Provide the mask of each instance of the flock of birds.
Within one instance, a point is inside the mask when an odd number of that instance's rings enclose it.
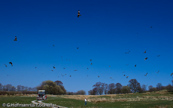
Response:
[[[78,12],[77,17],[79,18],[80,15],[81,17],[80,11],[79,9]],[[128,51],[124,53],[127,54],[128,54],[132,51],[128,50]],[[54,65],[53,68],[51,71],[54,71],[56,68]],[[90,59],[90,63],[91,61],[90,65],[94,65],[92,63],[92,59]],[[17,41],[17,36],[15,36],[14,41]],[[12,66],[13,66],[13,63],[11,62],[8,63]],[[123,76],[127,78],[130,77],[125,75],[125,73]],[[147,73],[143,76],[147,76],[148,75],[148,71]],[[145,58],[143,59],[146,60],[149,58],[147,57]],[[67,75],[68,74],[63,74],[65,75],[61,74],[61,76]],[[78,50],[79,50],[79,47],[75,48]],[[6,68],[7,66],[7,64],[3,64],[5,65]],[[135,67],[137,67],[136,63],[134,66]],[[86,69],[88,70],[90,68],[87,67]],[[147,53],[145,49],[144,53]],[[157,57],[160,57],[160,55],[157,55]],[[173,73],[171,73],[171,76],[173,76]],[[113,80],[113,78],[111,77],[109,78]],[[100,78],[99,74],[97,77]],[[53,43],[53,48],[55,46]],[[75,69],[74,71],[79,71]],[[155,72],[158,73],[159,73],[159,71]],[[152,28],[152,27],[153,26],[149,27]],[[37,67],[34,68],[37,69]],[[68,76],[71,77],[71,75]],[[65,69],[67,68],[62,68]],[[127,63],[126,65],[128,65]],[[110,65],[109,67],[111,67]],[[88,76],[88,75],[87,74],[87,76]]]

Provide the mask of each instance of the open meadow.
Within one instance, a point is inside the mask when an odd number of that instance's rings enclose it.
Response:
[[[66,107],[71,108],[173,108],[173,93],[169,93],[166,91],[160,91],[156,92],[138,93],[120,94],[104,95],[48,95],[48,99],[42,102],[46,103],[50,103]],[[1,94],[0,99],[0,104],[1,104],[0,108],[5,108],[1,105],[4,103],[11,103],[28,104],[32,103],[33,100],[36,100],[36,95],[32,95],[14,96],[2,96]],[[86,106],[85,107],[84,102],[85,97],[88,101]]]

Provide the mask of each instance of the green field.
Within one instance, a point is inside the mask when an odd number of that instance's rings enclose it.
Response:
[[[154,92],[152,93],[143,93],[127,94],[109,95],[91,96],[93,95],[48,95],[48,99],[43,102],[45,103],[49,103],[56,104],[62,106],[64,106],[70,108],[86,108],[84,107],[91,108],[173,108],[173,94],[166,92]],[[31,102],[32,101],[37,99],[33,96],[34,97],[28,96],[0,96],[0,104],[1,104],[0,108],[5,108],[1,105],[4,103],[11,103],[30,104]],[[84,100],[86,97],[88,101],[86,107],[84,104]]]

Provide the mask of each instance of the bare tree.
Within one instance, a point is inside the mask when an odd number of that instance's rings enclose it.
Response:
[[[140,84],[136,79],[132,79],[129,81],[129,85],[128,85],[133,93],[140,92],[141,86],[140,88]]]
[[[169,85],[166,86],[167,91],[169,92],[173,92],[173,85],[172,87],[170,83]]]
[[[151,84],[148,88],[149,88],[149,92],[156,91],[156,87],[155,89]]]
[[[20,85],[17,86],[17,91],[22,91],[22,86]]]
[[[107,84],[101,82],[97,82],[97,83],[93,85],[93,87],[96,91],[97,89],[96,94],[102,95],[101,94],[105,93],[107,85]]]
[[[8,85],[5,85],[7,89],[7,91],[11,91],[12,87],[12,85],[10,84],[6,84]]]
[[[156,87],[157,90],[162,90],[162,88],[163,88],[161,83],[158,83]]]
[[[95,93],[100,95],[103,94],[102,83],[100,82],[98,82],[94,85],[93,86],[95,89],[96,87],[97,93]]]
[[[116,92],[117,94],[121,93],[122,85],[120,83],[116,83],[115,88],[116,86]]]
[[[112,84],[109,84],[109,89],[108,93],[111,94],[115,94],[115,89],[116,87],[114,83],[110,83]]]
[[[104,93],[107,94],[108,94],[108,87],[109,89],[108,84],[105,84],[105,89]]]
[[[145,92],[146,92],[146,87],[147,87],[144,83],[142,86],[142,91]]]
[[[88,91],[88,94],[91,95],[97,95],[97,88],[93,88],[92,90]]]
[[[3,86],[0,82],[0,91],[2,91],[3,90]]]
[[[11,91],[16,91],[16,88],[13,86],[12,85]]]

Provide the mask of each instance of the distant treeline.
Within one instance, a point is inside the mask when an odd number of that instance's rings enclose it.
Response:
[[[33,87],[28,87],[20,85],[19,85],[16,87],[10,84],[4,85],[3,86],[0,82],[0,91],[37,91],[37,88],[36,87],[32,88]]]
[[[132,93],[138,93],[136,92],[141,93],[148,92],[159,91],[165,89],[169,92],[173,92],[173,79],[172,81],[172,85],[170,84],[166,86],[162,86],[162,84],[160,83],[157,84],[156,87],[151,86],[153,85],[148,86],[148,91],[147,88],[147,86],[146,85],[142,85],[142,87],[139,82],[135,79],[131,79],[130,81],[129,79],[129,84],[125,86],[123,86],[119,83],[114,84],[116,83],[114,83],[108,84],[100,82],[98,82],[92,86],[93,88],[92,90],[88,91],[88,94],[91,95],[96,95],[111,94],[117,94]]]
[[[149,92],[158,91],[166,89],[169,92],[173,92],[173,79],[172,81],[172,85],[170,84],[166,86],[162,86],[162,85],[163,84],[159,83],[155,86],[157,87],[153,87],[151,84],[150,86],[144,85],[141,86],[139,82],[135,79],[131,79],[130,81],[129,79],[129,84],[125,86],[123,86],[119,83],[114,83],[108,84],[100,82],[98,82],[92,86],[93,88],[93,89],[88,91],[88,94],[91,95],[97,95],[112,94],[116,94],[133,93],[142,93]],[[39,85],[41,86],[34,87],[34,88],[22,86],[23,85],[19,85],[16,87],[12,86],[11,84],[3,85],[0,82],[0,95],[5,95],[5,94],[9,95],[22,94],[37,94],[37,90],[45,90],[46,92],[46,94],[61,95],[86,95],[86,93],[84,90],[80,90],[76,92],[67,92],[65,88],[64,87],[62,82],[57,80],[58,81],[52,82],[54,81],[46,80],[48,81],[44,81]],[[148,90],[147,88],[148,86]]]
[[[67,92],[66,95],[86,95],[86,92],[84,90],[80,90],[76,92]]]

